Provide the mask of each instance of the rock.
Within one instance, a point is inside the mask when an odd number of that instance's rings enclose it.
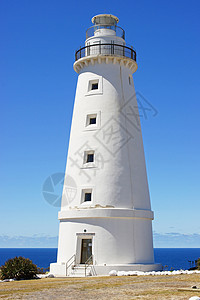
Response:
[[[147,272],[137,271],[120,271],[116,272],[116,270],[113,270],[109,272],[110,277],[111,276],[131,276],[135,275],[142,276],[147,276],[152,275],[150,276],[163,275],[167,275],[171,276],[171,275],[188,274],[199,274],[200,272],[200,271],[196,270],[197,271],[180,270],[166,271],[151,271]],[[193,286],[192,288],[194,288]]]
[[[192,296],[194,297],[189,298],[189,300],[200,300],[200,297],[196,296]]]
[[[117,276],[117,271],[116,270],[112,270],[109,272],[109,276]]]
[[[190,288],[197,289],[197,286],[193,286]]]
[[[37,274],[36,277],[37,275],[37,279],[48,278],[52,278],[56,277],[52,274]]]

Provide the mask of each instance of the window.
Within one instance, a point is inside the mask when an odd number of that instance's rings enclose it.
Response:
[[[92,90],[97,90],[98,88],[98,83],[92,83],[91,91]]]
[[[96,127],[97,125],[97,114],[88,114],[86,118],[86,127]]]
[[[131,75],[129,75],[129,85],[133,85],[133,79]]]
[[[92,152],[91,154],[87,154],[87,162],[86,160],[87,163],[95,161],[94,160],[94,155]]]
[[[91,202],[92,200],[92,189],[83,189],[82,192],[82,203],[87,202]]]
[[[92,124],[96,124],[96,117],[91,117],[89,120],[89,124],[92,125]]]
[[[99,94],[103,94],[103,77],[101,76],[96,75],[94,76],[91,75],[91,77],[88,81],[88,83],[86,87],[86,92],[85,96],[95,95]]]
[[[101,123],[101,111],[88,111],[88,112],[85,116],[85,122],[83,124],[83,130],[90,131],[95,131],[99,129],[100,129]]]
[[[90,151],[85,151],[84,154],[84,164],[93,163],[94,161],[94,151],[92,150],[88,150]]]
[[[84,202],[89,201],[91,201],[91,196],[92,196],[91,192],[86,192],[85,195]]]
[[[99,88],[99,80],[98,79],[96,80],[90,80],[89,83],[88,89],[89,93],[91,91],[97,91]]]

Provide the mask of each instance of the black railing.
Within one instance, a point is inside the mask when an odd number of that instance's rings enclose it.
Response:
[[[87,39],[95,35],[96,33],[96,35],[100,35],[101,34],[100,30],[103,29],[108,29],[112,30],[116,32],[116,36],[121,37],[119,38],[125,39],[125,32],[121,27],[114,25],[106,25],[100,24],[102,25],[95,25],[87,29],[86,34],[86,39]]]
[[[89,45],[81,48],[75,52],[75,59],[76,61],[81,58],[89,56],[102,55],[121,56],[126,57],[132,59],[136,61],[136,52],[132,48],[122,45],[116,44],[110,43],[112,44],[106,43],[99,43],[97,44]]]

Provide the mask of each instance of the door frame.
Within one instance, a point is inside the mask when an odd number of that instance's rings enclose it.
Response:
[[[82,240],[85,239],[91,239],[92,241],[92,248],[93,262],[94,265],[94,239],[95,233],[77,233],[76,236],[77,234],[76,250],[76,264],[80,264],[81,260],[81,252]]]

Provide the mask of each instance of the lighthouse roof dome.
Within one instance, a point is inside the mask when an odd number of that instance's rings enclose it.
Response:
[[[99,24],[106,25],[110,25],[112,26],[117,24],[119,20],[117,17],[111,14],[101,14],[94,16],[92,19],[92,23],[96,25],[101,25]]]

